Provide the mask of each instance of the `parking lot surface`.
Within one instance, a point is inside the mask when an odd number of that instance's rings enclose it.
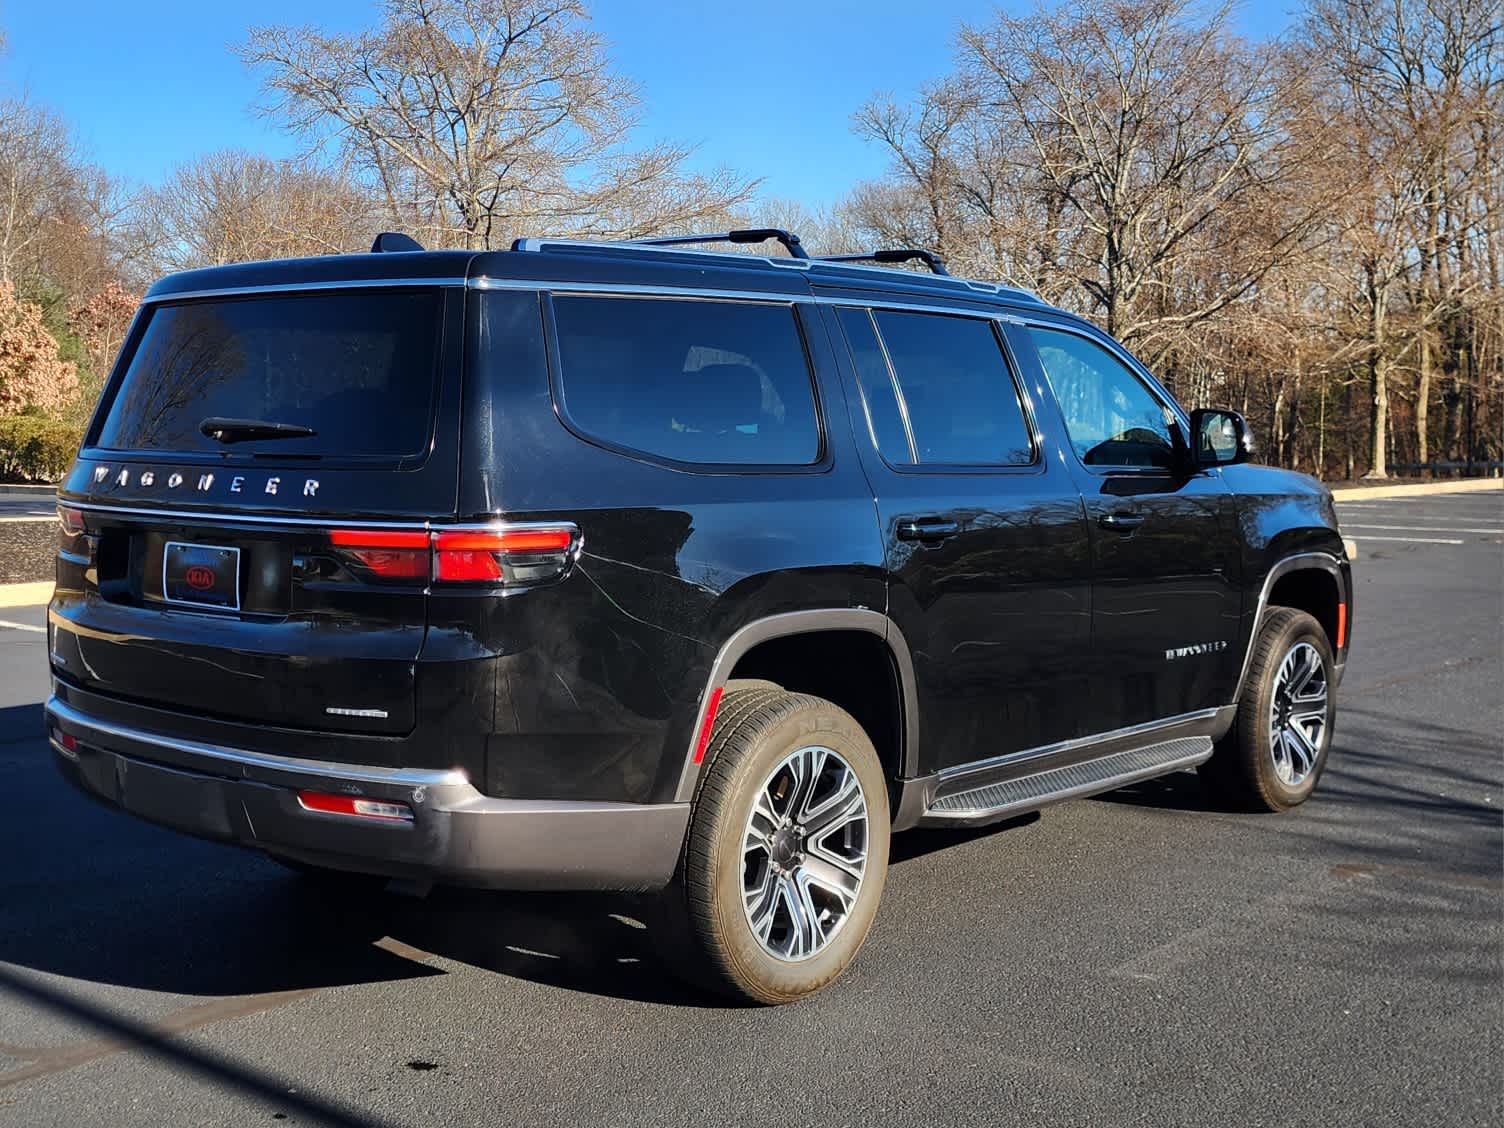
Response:
[[[61,783],[39,734],[47,684],[43,608],[0,608],[0,1125],[400,1124],[1079,1125],[1482,1125],[1504,1120],[1504,1007],[1500,805],[1504,789],[1504,495],[1489,493],[1341,503],[1343,533],[1358,542],[1354,637],[1329,768],[1312,803],[1285,817],[1217,811],[1187,772],[984,831],[900,835],[878,925],[852,972],[820,997],[787,1009],[732,1008],[678,985],[652,902],[635,899],[439,891],[424,900],[379,894],[329,896],[252,853],[189,840],[93,806]]]

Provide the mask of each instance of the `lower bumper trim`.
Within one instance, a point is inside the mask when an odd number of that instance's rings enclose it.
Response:
[[[506,799],[483,796],[461,772],[425,772],[423,780],[401,778],[400,770],[283,759],[188,743],[166,736],[95,722],[76,708],[52,698],[45,709],[58,770],[85,794],[111,807],[192,835],[261,850],[315,865],[363,873],[507,889],[640,891],[663,887],[673,875],[688,824],[689,805]],[[413,820],[368,820],[310,810],[298,802],[298,790],[311,789],[410,806]],[[60,743],[61,733],[73,737],[71,750]]]

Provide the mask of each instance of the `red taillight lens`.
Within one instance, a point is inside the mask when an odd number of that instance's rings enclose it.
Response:
[[[298,802],[305,810],[328,814],[346,815],[378,820],[406,822],[413,822],[413,812],[406,804],[309,791],[299,791]]]
[[[77,536],[85,532],[85,525],[82,513],[75,509],[59,505],[57,511],[63,531],[70,536]]]
[[[335,530],[330,533],[330,542],[379,577],[392,579],[428,579],[430,571],[429,532],[414,530],[357,530]]]
[[[559,577],[569,565],[577,534],[572,526],[440,531],[435,534],[435,580],[451,582],[536,582]]]

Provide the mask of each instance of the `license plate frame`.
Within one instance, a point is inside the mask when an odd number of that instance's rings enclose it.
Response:
[[[162,596],[165,602],[205,610],[240,611],[240,547],[169,541],[164,544],[162,566]],[[200,587],[200,582],[207,573],[208,582]]]

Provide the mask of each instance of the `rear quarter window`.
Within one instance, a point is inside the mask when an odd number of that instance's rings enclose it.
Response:
[[[396,460],[420,457],[431,439],[441,324],[439,290],[285,294],[155,305],[151,311],[99,428],[93,445],[111,450],[233,453]],[[200,431],[202,422],[213,417],[282,423],[312,429],[313,435],[246,440],[226,446]]]
[[[783,304],[692,300],[562,296],[552,299],[558,340],[561,408],[567,420],[584,435],[615,447],[679,463],[784,466],[811,465],[821,458],[821,445],[810,367],[793,307]]]

